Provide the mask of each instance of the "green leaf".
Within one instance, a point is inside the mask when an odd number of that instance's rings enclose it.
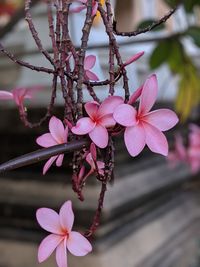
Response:
[[[196,26],[192,26],[194,27],[191,27],[188,29],[186,34],[190,36],[193,40],[195,44],[199,47],[200,47],[200,28]]]
[[[151,69],[155,69],[162,65],[163,63],[167,62],[168,56],[169,56],[171,47],[170,42],[166,41],[163,41],[159,43],[153,51],[151,55],[149,60],[149,64]]]
[[[197,5],[200,5],[200,1],[198,0],[184,0],[184,8],[187,13],[192,13],[193,12],[193,8]]]
[[[170,68],[173,73],[181,73],[183,72],[185,67],[184,64],[184,50],[182,45],[180,41],[178,40],[171,40],[170,45],[170,53],[168,59],[168,63]]]
[[[172,8],[173,8],[177,5],[178,1],[179,0],[164,0],[166,4]],[[189,1],[191,0],[187,0]]]
[[[143,29],[147,27],[153,25],[151,24],[156,23],[156,20],[148,19],[149,20],[145,20],[138,24],[137,29]],[[158,26],[153,29],[152,31],[156,31],[161,30],[165,28],[164,25],[165,24],[162,24]]]

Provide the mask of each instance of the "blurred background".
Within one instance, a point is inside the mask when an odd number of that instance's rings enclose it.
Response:
[[[200,267],[200,193],[199,172],[192,173],[188,165],[181,162],[173,167],[164,157],[151,153],[147,148],[136,158],[131,158],[124,147],[123,138],[118,137],[116,141],[115,179],[108,189],[100,226],[93,239],[94,252],[83,258],[69,256],[69,266],[96,267],[123,267]],[[131,91],[136,90],[150,74],[155,72],[158,76],[159,88],[159,96],[156,106],[174,109],[179,115],[181,123],[167,134],[171,150],[174,146],[174,134],[179,132],[184,136],[187,144],[188,125],[192,122],[199,125],[200,111],[199,107],[200,99],[200,0],[185,0],[181,1],[171,0],[113,0],[113,11],[118,31],[129,31],[145,27],[168,12],[177,2],[181,2],[177,11],[165,24],[150,32],[133,37],[117,37],[124,61],[137,52],[145,51],[144,56],[135,63],[127,67]],[[0,267],[16,267],[57,266],[53,256],[40,266],[37,262],[37,250],[39,243],[46,234],[36,223],[35,214],[38,207],[50,207],[58,210],[64,201],[72,199],[76,217],[75,225],[80,232],[88,228],[96,208],[100,184],[92,177],[85,188],[85,200],[82,204],[71,190],[71,172],[70,165],[71,155],[66,155],[64,165],[60,168],[53,167],[46,176],[42,176],[43,163],[37,164],[0,175]],[[6,48],[19,58],[34,65],[50,67],[45,58],[39,53],[24,21],[23,0],[0,0],[0,39]],[[25,128],[19,118],[16,106],[11,102],[0,101],[0,163],[23,154],[38,149],[35,138],[47,131],[48,123],[44,123],[41,127],[33,129]],[[0,52],[0,90],[11,90],[16,87],[39,86],[43,88],[33,101],[26,104],[32,121],[36,121],[45,114],[45,108],[49,102],[51,90],[51,77],[46,74],[34,72],[16,65]],[[88,53],[98,56],[94,71],[102,80],[108,76],[108,39],[98,13],[90,37]],[[33,0],[32,13],[36,27],[45,48],[51,51],[45,2]],[[70,16],[70,30],[74,44],[79,47],[81,32],[85,11]],[[62,118],[62,94],[58,91],[55,114]],[[108,91],[98,87],[96,92],[102,100]],[[123,95],[122,83],[118,82],[116,89],[117,95]],[[91,100],[86,90],[84,90],[84,101]]]

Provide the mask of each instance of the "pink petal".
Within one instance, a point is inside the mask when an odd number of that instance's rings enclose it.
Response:
[[[140,52],[136,54],[127,60],[123,65],[124,67],[132,63],[137,60],[142,56],[144,55],[144,51],[143,51],[141,52]]]
[[[142,92],[143,88],[143,86],[142,86],[136,90],[131,96],[128,102],[129,105],[130,103],[130,105],[135,103],[136,101],[140,96]]]
[[[137,123],[136,118],[137,113],[135,109],[136,108],[134,108],[128,104],[120,104],[115,110],[113,114],[113,116],[117,123],[126,127],[131,126],[137,125],[135,124]]]
[[[84,68],[85,70],[89,70],[94,67],[96,60],[96,56],[92,55],[88,55],[90,56],[86,56],[84,62]]]
[[[49,130],[52,136],[56,141],[59,145],[60,144],[64,142],[64,138],[63,138],[65,134],[65,131],[62,121],[57,118],[54,116],[52,116],[49,122]]]
[[[59,156],[54,156],[50,158],[45,164],[43,168],[43,175],[45,175],[48,170],[57,158]]]
[[[146,136],[146,143],[149,148],[152,152],[158,153],[162,155],[167,156],[168,154],[168,144],[167,140],[165,136],[160,130],[153,126],[147,123],[143,123],[144,128]]]
[[[143,89],[141,95],[139,107],[139,114],[144,114],[148,113],[154,104],[156,100],[158,91],[158,85],[156,75],[151,75],[146,81],[143,87]]]
[[[108,133],[105,127],[104,127],[100,125],[96,125],[96,126],[89,134],[89,135],[91,139],[97,146],[101,148],[105,148],[108,144]]]
[[[111,97],[107,97],[102,103],[99,108],[98,112],[98,116],[101,117],[102,117],[109,114],[113,114],[114,111],[117,106],[119,106],[119,105],[124,103],[124,101],[122,97],[116,96],[109,96]]]
[[[68,127],[67,125],[64,131],[63,137],[63,141],[66,143],[67,143],[68,135],[69,129],[68,131]]]
[[[69,232],[71,231],[74,221],[74,214],[72,208],[72,202],[70,201],[68,201],[64,203],[61,208],[59,213],[60,219],[60,223],[63,229],[65,229]]]
[[[93,72],[89,70],[86,70],[85,72],[86,78],[92,81],[99,81],[99,79],[97,75]]]
[[[183,139],[181,135],[180,134],[176,134],[175,139],[175,151],[180,159],[183,160],[185,160],[187,156],[186,148],[184,146]]]
[[[0,91],[0,100],[12,100],[13,98],[13,94],[10,92],[4,91]]]
[[[102,169],[106,168],[105,167],[105,163],[101,161],[97,161],[97,165],[99,170]]]
[[[80,233],[76,232],[72,231],[69,238],[67,241],[67,248],[73,255],[78,256],[84,256],[91,252],[92,251],[92,247],[88,240],[83,236]]]
[[[91,143],[90,148],[90,152],[92,156],[92,157],[95,161],[97,157],[97,154],[96,147],[94,143]]]
[[[98,2],[95,2],[95,3],[92,10],[92,16],[95,16],[97,12],[98,6]]]
[[[84,106],[86,111],[89,116],[89,117],[93,119],[95,117],[96,117],[97,112],[99,107],[99,104],[95,101],[90,101],[92,102],[87,102]]]
[[[87,7],[85,6],[79,6],[81,7],[70,8],[70,13],[78,13],[85,9]]]
[[[101,116],[100,124],[106,128],[114,127],[116,124],[116,122],[114,118],[113,119],[113,114],[110,114],[106,115],[102,117]]]
[[[47,134],[44,134],[40,136],[36,139],[37,144],[41,146],[46,148],[48,147],[57,145],[57,143],[50,133],[45,133]]]
[[[66,243],[66,239],[64,239],[63,242],[61,242],[58,246],[56,250],[56,260],[58,267],[66,267],[68,266],[67,261],[67,256]]]
[[[160,109],[158,110],[152,111],[142,118],[142,120],[144,120],[150,124],[157,128],[161,131],[165,131],[170,129],[175,126],[178,122],[178,118],[176,114],[172,111],[168,109]]]
[[[142,125],[138,124],[137,126],[129,127],[126,128],[124,136],[125,142],[125,144],[130,155],[134,157],[138,155],[143,149],[145,146],[145,133],[143,128]]]
[[[53,234],[51,234],[46,237],[46,238],[42,240],[38,249],[38,259],[39,263],[43,262],[44,261],[52,254],[55,249],[59,244],[62,240],[62,236],[57,235]]]
[[[96,124],[96,123],[93,122],[90,118],[86,117],[79,119],[77,122],[76,126],[72,127],[71,131],[75,134],[79,135],[83,135],[88,133],[92,131],[94,128]]]
[[[63,161],[64,157],[64,154],[60,154],[57,159],[56,162],[56,166],[58,167],[62,166]]]
[[[62,234],[61,227],[59,219],[59,217],[58,213],[51,209],[47,208],[41,208],[37,210],[36,215],[37,220],[40,226],[47,231],[52,233],[55,234]]]
[[[87,161],[91,168],[91,169],[95,169],[94,159],[93,158],[90,152],[86,157],[86,161]]]

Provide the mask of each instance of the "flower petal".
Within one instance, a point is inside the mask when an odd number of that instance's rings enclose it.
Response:
[[[88,133],[92,131],[94,128],[96,124],[89,118],[88,117],[84,117],[84,118],[79,119],[77,122],[76,126],[72,127],[71,131],[75,134],[79,135],[83,135]]]
[[[126,61],[125,62],[123,65],[124,67],[132,63],[137,60],[142,56],[144,55],[144,51],[143,51],[141,52],[140,52],[136,54],[131,57]]]
[[[78,7],[70,8],[70,13],[78,13],[85,9],[87,7],[85,6],[82,6]]]
[[[57,159],[56,162],[56,166],[58,167],[62,166],[64,155],[65,154],[60,154]]]
[[[129,105],[130,103],[130,105],[135,103],[136,101],[140,96],[142,92],[143,88],[143,86],[142,86],[136,90],[131,96],[128,102]]]
[[[89,241],[83,236],[80,233],[72,231],[68,240],[67,241],[67,247],[68,249],[73,255],[78,256],[84,256],[91,252],[92,251],[92,247]]]
[[[99,77],[93,72],[89,70],[86,70],[85,72],[86,78],[92,81],[99,81]]]
[[[65,131],[62,121],[54,116],[52,116],[49,122],[49,130],[52,136],[56,141],[59,145],[60,144],[64,142],[64,137],[63,139],[65,132]]]
[[[117,123],[126,127],[131,126],[137,125],[136,124],[136,117],[137,113],[135,109],[136,108],[134,108],[128,104],[120,104],[115,110],[113,114],[113,116]]]
[[[46,208],[41,208],[37,210],[36,215],[37,220],[40,226],[47,231],[52,233],[55,234],[62,234],[61,227],[59,219],[59,214],[52,209]]]
[[[113,114],[114,111],[117,106],[119,106],[119,105],[124,103],[124,101],[122,97],[116,96],[109,96],[111,97],[107,97],[102,103],[99,108],[98,113],[99,117],[102,117],[108,114]]]
[[[43,175],[45,175],[48,170],[57,158],[59,156],[54,156],[50,158],[45,164],[43,168]]]
[[[44,261],[52,254],[55,249],[59,244],[62,240],[62,236],[57,235],[53,234],[51,234],[49,235],[43,239],[39,246],[38,251],[38,259],[39,263],[43,262]]]
[[[63,229],[65,229],[69,232],[71,231],[74,221],[74,214],[72,208],[72,202],[70,201],[66,201],[62,206],[59,213],[60,221],[60,223]]]
[[[96,56],[92,55],[88,55],[90,56],[86,56],[84,62],[84,68],[85,70],[89,70],[94,67],[96,60]]]
[[[94,129],[89,133],[89,135],[91,139],[97,146],[101,148],[105,148],[108,144],[108,133],[105,127],[104,127],[100,125],[96,125]]]
[[[95,16],[97,12],[98,6],[98,2],[95,1],[95,5],[94,3],[92,11],[92,16]]]
[[[154,104],[156,100],[158,91],[158,85],[156,75],[151,75],[146,81],[143,87],[143,89],[141,95],[139,107],[139,114],[145,114],[150,111],[150,110]]]
[[[63,242],[61,242],[58,246],[56,250],[56,260],[58,267],[65,267],[69,266],[67,264],[67,256],[66,243],[66,239],[64,239]]]
[[[5,91],[0,91],[0,100],[12,100],[13,98],[13,94],[11,92]]]
[[[146,139],[146,143],[149,148],[152,152],[158,153],[162,155],[167,156],[168,154],[168,144],[167,140],[165,136],[160,130],[153,126],[147,123],[143,123],[143,126],[145,131]]]
[[[145,133],[143,128],[141,124],[138,124],[138,125],[131,127],[127,127],[125,131],[124,137],[125,141],[125,144],[130,155],[134,157],[138,155],[143,149],[145,146]]]
[[[116,124],[116,122],[114,118],[113,119],[113,114],[110,114],[106,115],[102,117],[101,116],[100,124],[106,128],[114,127]]]
[[[157,128],[161,131],[165,131],[170,129],[175,126],[178,122],[178,118],[176,114],[172,111],[168,109],[160,109],[158,110],[152,111],[142,118],[142,120],[144,120],[150,124]]]
[[[100,104],[95,101],[90,101],[92,102],[87,102],[84,106],[86,111],[90,118],[94,118],[92,117],[96,116],[99,106],[99,105]]]
[[[47,134],[44,134],[40,136],[36,139],[36,143],[41,146],[46,148],[48,147],[57,145],[57,143],[50,133],[45,133]]]

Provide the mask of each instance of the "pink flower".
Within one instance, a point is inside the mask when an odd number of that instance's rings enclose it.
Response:
[[[96,60],[96,56],[92,55],[88,55],[90,56],[86,56],[84,62],[84,67],[86,79],[88,79],[94,81],[98,81],[99,79],[97,75],[90,70],[94,67]]]
[[[174,151],[169,152],[168,159],[171,165],[174,166],[178,164],[176,163],[183,162],[187,162],[187,151],[183,143],[183,139],[181,135],[180,134],[176,134],[175,137],[175,147]]]
[[[72,254],[76,256],[84,256],[88,254],[88,253],[92,251],[92,247],[88,240],[78,232],[72,231],[74,220],[74,214],[72,209],[72,205],[71,201],[66,201],[62,206],[60,210],[59,214],[53,210],[48,208],[41,208],[37,210],[36,214],[37,220],[40,226],[47,231],[51,233],[47,237],[43,239],[39,247],[38,252],[38,260],[40,263],[46,260],[53,252],[56,248],[56,260],[58,267],[67,267],[67,249]]]
[[[148,78],[144,85],[142,89],[138,111],[129,104],[123,104],[118,106],[115,110],[113,116],[116,121],[120,124],[126,127],[124,137],[126,146],[131,156],[137,156],[143,149],[147,145],[152,152],[158,153],[166,156],[168,153],[168,143],[166,138],[162,132],[170,129],[177,124],[178,120],[176,114],[172,111],[168,109],[161,109],[149,112],[150,111],[156,100],[158,90],[157,79],[155,75]],[[140,93],[140,89],[138,89],[138,96]]]
[[[108,144],[108,132],[106,128],[112,127],[115,126],[116,122],[113,118],[113,114],[114,110],[116,107],[124,102],[122,97],[116,96],[111,96],[107,98],[100,104],[94,101],[89,102],[85,104],[85,109],[89,117],[85,117],[78,120],[76,126],[71,129],[72,132],[77,135],[83,135],[88,134],[91,139],[97,146],[101,148],[105,148]]]
[[[16,88],[11,91],[12,92],[4,91],[0,91],[0,100],[14,100],[17,105],[23,107],[24,98],[25,99],[31,99],[36,92],[42,88],[39,87],[35,87],[31,88]]]
[[[78,13],[85,9],[86,9],[87,0],[75,0],[72,2],[77,2],[82,4],[80,7],[72,8],[70,10],[71,13]],[[95,16],[98,8],[98,3],[95,1],[93,1],[93,3],[92,16]]]
[[[50,118],[49,125],[49,131],[51,132],[42,135],[36,139],[37,144],[45,148],[53,146],[60,144],[67,143],[68,131],[68,127],[64,128],[63,123],[59,119],[54,116]],[[59,167],[62,165],[64,154],[60,154],[52,157],[48,160],[44,166],[43,171],[43,175],[45,174],[54,162],[55,160],[56,162],[56,166]]]

